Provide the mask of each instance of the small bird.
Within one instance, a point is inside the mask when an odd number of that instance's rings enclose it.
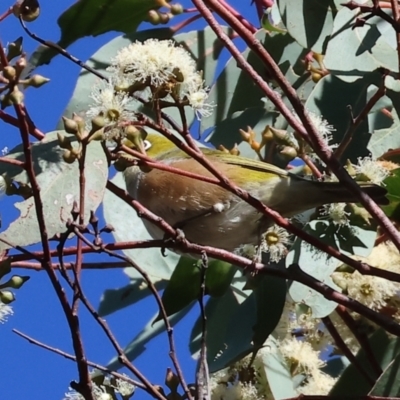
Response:
[[[154,168],[147,172],[142,171],[137,165],[125,169],[124,176],[129,194],[152,212],[165,220],[168,224],[183,231],[186,239],[197,244],[216,247],[232,251],[245,244],[252,244],[256,246],[260,243],[260,236],[273,222],[246,202],[220,186]],[[305,179],[270,164],[210,149],[200,149],[218,170],[238,186],[285,217],[290,217],[307,210],[330,203],[343,202],[357,202],[357,198],[338,182],[322,182]],[[143,143],[147,155],[157,161],[179,169],[208,177],[214,177],[209,171],[163,136],[149,133]],[[363,190],[379,204],[387,204],[386,189],[372,183],[359,183]],[[151,222],[144,219],[143,221],[150,235],[155,239],[162,239],[165,233]]]

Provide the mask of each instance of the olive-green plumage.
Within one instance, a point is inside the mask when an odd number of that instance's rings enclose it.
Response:
[[[216,185],[153,168],[150,172],[143,172],[137,167],[128,167],[124,174],[128,192],[150,210],[171,225],[182,229],[187,239],[195,243],[217,247],[232,251],[242,244],[259,244],[260,235],[265,231],[271,223],[250,205],[230,192]],[[306,180],[270,164],[209,149],[201,149],[218,170],[237,185],[265,203],[269,207],[286,217],[290,217],[303,211],[329,203],[342,202],[353,202],[358,200],[338,182],[322,182]],[[162,136],[150,134],[146,138],[147,155],[156,160],[180,169],[209,177],[214,176],[201,165]],[[376,185],[364,183],[359,186],[380,204],[387,204],[386,189]],[[163,238],[164,233],[153,224],[144,220],[146,227],[153,238]]]

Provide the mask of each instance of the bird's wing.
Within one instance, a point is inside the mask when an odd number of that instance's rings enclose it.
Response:
[[[253,160],[248,158],[228,154],[221,152],[217,152],[214,150],[209,151],[202,149],[205,154],[217,159],[220,162],[241,167],[252,171],[256,171],[266,173],[268,173],[282,177],[286,177],[290,174],[288,172],[280,168],[268,163],[257,160]]]

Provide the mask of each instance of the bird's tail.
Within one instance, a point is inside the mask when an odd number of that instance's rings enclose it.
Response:
[[[338,182],[314,182],[320,185],[324,185],[324,187],[320,186],[320,187],[327,197],[326,199],[328,203],[343,202],[359,202],[359,198],[345,188],[342,183]],[[386,196],[387,192],[385,188],[375,184],[363,182],[357,182],[357,183],[365,193],[369,195],[376,203],[382,205],[386,205],[390,203]]]

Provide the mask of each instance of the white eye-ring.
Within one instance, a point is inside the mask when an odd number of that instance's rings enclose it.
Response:
[[[150,141],[146,140],[143,141],[144,145],[144,148],[146,151],[151,148],[152,145]]]

